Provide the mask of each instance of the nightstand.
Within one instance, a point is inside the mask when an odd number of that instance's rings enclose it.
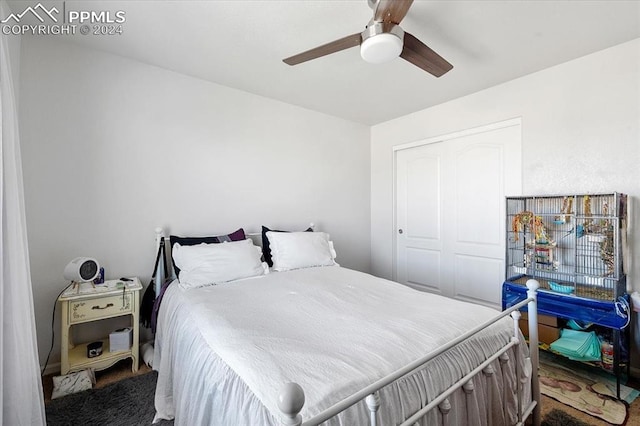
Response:
[[[131,278],[131,281],[109,280],[102,284],[82,283],[78,285],[69,285],[58,299],[61,305],[61,374],[91,368],[98,370],[106,369],[122,359],[132,358],[132,372],[138,371],[139,357],[139,314],[141,283],[138,278]],[[110,352],[109,337],[101,339],[103,346],[101,355],[91,358],[87,358],[87,344],[92,342],[74,343],[70,337],[70,330],[74,325],[102,320],[121,316],[130,316],[133,341],[130,350]]]

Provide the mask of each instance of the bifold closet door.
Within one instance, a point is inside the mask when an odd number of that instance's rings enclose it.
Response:
[[[424,290],[459,299],[496,307],[500,306],[501,285],[504,280],[505,195],[521,194],[521,130],[518,124],[461,135],[396,151],[396,190],[395,194],[396,248],[395,270],[397,281]]]

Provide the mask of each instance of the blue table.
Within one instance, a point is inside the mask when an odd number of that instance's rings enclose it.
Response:
[[[608,328],[613,331],[614,359],[613,372],[617,382],[617,396],[620,397],[620,362],[625,360],[627,377],[629,376],[630,364],[629,359],[621,360],[621,355],[623,347],[621,332],[628,329],[629,320],[617,313],[621,307],[616,308],[616,303],[621,301],[618,299],[609,301],[591,299],[558,293],[548,290],[540,289],[538,293],[538,313],[555,316],[561,318],[582,321]],[[527,288],[521,284],[514,283],[517,279],[521,281],[524,276],[520,275],[512,278],[504,282],[502,290],[502,306],[503,310],[527,298]],[[629,295],[625,293],[619,297],[624,299],[629,307]],[[526,311],[526,307],[522,309]]]

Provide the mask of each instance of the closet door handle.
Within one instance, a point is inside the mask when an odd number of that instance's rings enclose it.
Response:
[[[398,232],[399,234],[403,234],[403,229],[399,229]]]

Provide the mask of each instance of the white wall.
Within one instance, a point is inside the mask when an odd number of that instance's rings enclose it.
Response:
[[[477,93],[371,127],[371,227],[372,273],[389,278],[392,274],[393,197],[392,192],[393,146],[446,134],[516,117],[522,117],[522,178],[524,194],[596,193],[617,191],[632,195],[629,240],[634,258],[630,262],[629,285],[640,290],[640,240],[638,233],[640,219],[640,38],[633,41],[499,85]]]
[[[154,261],[154,227],[165,226],[170,232],[183,235],[227,233],[241,227],[253,233],[263,225],[301,230],[313,222],[333,236],[340,264],[359,270],[369,271],[370,191],[370,135],[368,127],[296,107],[115,56],[43,38],[24,38],[22,51],[21,114],[23,161],[29,240],[40,357],[43,363],[50,345],[51,311],[57,295],[66,285],[61,272],[68,261],[79,255],[94,256],[105,266],[107,278],[137,275],[148,281]],[[57,337],[52,361],[59,360],[59,343]],[[59,318],[54,328],[59,335]]]

